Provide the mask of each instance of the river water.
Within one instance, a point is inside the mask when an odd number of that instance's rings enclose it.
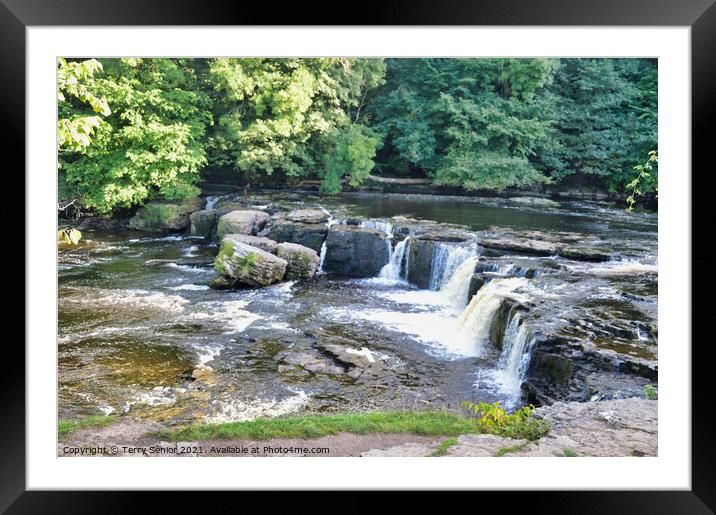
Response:
[[[563,202],[551,207],[526,206],[501,199],[356,194],[332,198],[287,194],[256,195],[255,206],[278,202],[291,207],[320,207],[329,211],[334,222],[356,217],[368,220],[362,223],[390,231],[389,218],[397,215],[449,224],[460,224],[480,235],[502,230],[575,232],[598,240],[613,256],[605,263],[587,263],[555,257],[487,256],[477,244],[445,247],[436,251],[428,290],[414,287],[405,280],[405,261],[410,239],[393,242],[392,260],[376,278],[352,279],[320,274],[314,280],[282,283],[261,289],[218,291],[209,289],[217,245],[183,235],[156,236],[130,231],[86,231],[79,246],[59,251],[58,409],[61,419],[103,413],[130,414],[170,424],[243,420],[303,411],[314,412],[381,409],[455,408],[463,401],[500,401],[512,407],[523,401],[520,392],[536,333],[556,333],[587,341],[591,349],[647,361],[656,361],[657,250],[657,215],[629,213],[602,203]],[[312,373],[280,363],[277,354],[318,344],[337,344],[382,366],[385,373],[363,382],[347,376]],[[502,350],[487,344],[490,320],[505,295],[531,306],[530,312],[511,317],[507,326]],[[468,300],[469,279],[478,264],[484,264],[495,277]]]

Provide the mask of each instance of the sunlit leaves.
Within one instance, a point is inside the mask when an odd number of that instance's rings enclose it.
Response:
[[[79,242],[82,236],[81,232],[76,229],[73,228],[69,229],[63,229],[59,230],[57,236],[57,240],[66,244],[71,245],[77,245]]]

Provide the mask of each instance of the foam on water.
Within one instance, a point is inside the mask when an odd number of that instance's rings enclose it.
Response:
[[[243,422],[255,420],[259,418],[273,418],[301,411],[309,403],[309,396],[302,390],[291,390],[294,395],[279,400],[275,398],[267,399],[239,399],[233,398],[212,401],[209,414],[205,418],[205,422],[210,423]]]

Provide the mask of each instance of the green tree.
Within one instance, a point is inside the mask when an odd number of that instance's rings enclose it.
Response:
[[[345,169],[355,184],[361,180],[378,143],[367,128],[351,128],[359,119],[369,90],[380,83],[384,70],[383,61],[327,58],[293,59],[215,59],[210,62],[208,79],[215,92],[217,127],[210,139],[210,162],[216,166],[232,166],[241,174],[247,191],[256,179],[280,172],[286,181],[316,173],[331,184],[323,189],[331,192],[340,189],[340,176],[336,182],[335,170],[327,170],[322,166],[359,166],[361,169]],[[355,142],[358,148],[364,149],[359,157],[352,151],[347,154],[345,146],[348,140]],[[355,117],[351,120],[350,109],[355,110]]]
[[[61,156],[67,184],[80,198],[83,205],[106,214],[118,207],[130,207],[154,198],[175,200],[198,194],[198,189],[193,185],[200,179],[200,171],[206,162],[203,138],[206,128],[211,122],[211,105],[209,97],[200,89],[191,61],[178,59],[101,59],[103,73],[91,78],[91,89],[112,106],[112,114],[106,118],[106,122],[96,127],[93,144],[79,152]]]
[[[642,59],[562,59],[549,93],[552,97],[554,125],[557,130],[555,138],[538,150],[537,166],[558,181],[571,174],[596,177],[604,185],[615,191],[620,191],[634,176],[633,168],[648,151],[656,147],[656,67],[654,62]]]
[[[111,114],[109,106],[105,100],[94,93],[90,85],[91,81],[95,74],[102,71],[102,64],[95,59],[68,62],[65,58],[58,58],[57,63],[58,139],[58,148],[60,152],[72,151],[80,152],[90,145],[93,134],[102,122],[102,117],[88,113],[89,110],[107,117]]]
[[[438,184],[463,187],[468,190],[486,188],[499,190],[512,186],[524,186],[547,181],[546,177],[529,161],[536,148],[551,135],[550,119],[545,114],[543,95],[539,94],[552,78],[557,63],[549,59],[395,59],[389,61],[387,80],[382,96],[370,107],[378,122],[378,127],[386,136],[384,151],[379,156],[382,168],[407,173],[423,171]]]

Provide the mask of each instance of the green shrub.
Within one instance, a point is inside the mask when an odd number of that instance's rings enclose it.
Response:
[[[647,399],[654,400],[658,400],[658,391],[656,387],[650,384],[648,384],[644,386],[643,391]]]
[[[533,418],[534,406],[525,406],[509,414],[500,405],[499,401],[492,404],[488,403],[477,403],[463,402],[462,404],[476,416],[475,422],[483,433],[493,434],[497,436],[518,439],[537,440],[548,432],[550,427],[548,423],[541,419]]]

